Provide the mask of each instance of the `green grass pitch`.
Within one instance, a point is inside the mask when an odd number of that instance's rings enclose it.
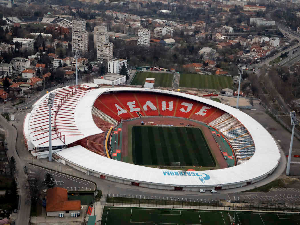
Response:
[[[192,74],[181,74],[180,77],[180,87],[186,87],[202,89],[217,89],[219,90],[225,88],[232,88],[233,83],[232,78],[231,76],[224,76],[212,75]]]
[[[173,162],[180,162],[180,166],[192,166],[213,167],[217,166],[208,145],[200,128],[178,127],[145,126],[134,126],[132,129],[132,155],[133,163],[137,165],[160,166],[171,166]]]
[[[231,211],[220,211],[198,210],[189,209],[185,210],[179,209],[169,209],[141,208],[105,207],[103,213],[102,220],[102,224],[110,225],[111,224],[160,224],[198,224],[207,225],[218,224],[230,225],[233,223],[243,225],[259,225],[274,224],[278,225],[297,224],[300,222],[300,215],[294,214],[266,213]]]
[[[138,72],[134,78],[131,83],[133,85],[144,85],[146,78],[155,78],[155,86],[158,87],[170,87],[172,86],[173,74],[169,73],[160,73],[142,72]]]

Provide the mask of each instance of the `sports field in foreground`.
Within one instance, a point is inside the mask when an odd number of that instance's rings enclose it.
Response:
[[[213,167],[217,166],[205,138],[200,128],[178,127],[147,126],[134,126],[132,129],[132,155],[133,163],[137,165],[150,165],[171,166],[175,162],[180,162],[180,166],[192,166]]]
[[[193,74],[181,74],[180,77],[180,82],[179,86],[182,87],[186,87],[204,89],[215,89],[219,90],[225,88],[232,88],[233,82],[232,77],[230,76],[211,75]]]
[[[134,78],[131,83],[131,85],[144,85],[146,78],[155,78],[155,87],[170,87],[172,86],[173,74],[169,73],[161,73],[143,72],[138,72]]]
[[[191,209],[187,210],[173,209],[163,209],[143,208],[109,207],[105,207],[103,213],[102,220],[102,224],[110,225],[113,224],[153,224],[191,224],[214,225],[229,225],[233,224],[246,225],[261,225],[274,224],[279,225],[296,224],[300,224],[300,215],[294,214],[252,212],[228,211],[213,211],[195,210]]]

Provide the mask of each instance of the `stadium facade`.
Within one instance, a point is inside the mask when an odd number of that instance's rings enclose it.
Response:
[[[150,188],[169,190],[180,190],[199,191],[199,189],[225,189],[241,187],[260,181],[270,175],[277,167],[280,161],[280,151],[274,139],[263,126],[246,114],[235,108],[207,99],[179,92],[163,90],[122,87],[114,88],[95,88],[87,84],[76,87],[66,87],[57,89],[51,92],[55,93],[54,105],[51,112],[52,120],[52,143],[55,160],[75,168],[90,175],[120,183]],[[161,169],[135,165],[114,160],[91,151],[81,145],[75,145],[81,140],[89,136],[103,133],[107,139],[108,127],[99,128],[95,123],[93,116],[94,111],[99,111],[113,124],[117,124],[125,120],[129,120],[141,116],[155,116],[177,116],[200,121],[218,130],[229,142],[234,152],[238,165],[230,168],[201,171],[181,171]],[[24,137],[29,151],[37,158],[44,158],[48,156],[49,138],[48,129],[49,118],[47,105],[49,92],[36,102],[33,106],[31,113],[27,114],[24,123]],[[109,100],[110,93],[125,93],[122,100],[117,104]],[[132,93],[140,93],[144,100],[140,103],[126,97]]]

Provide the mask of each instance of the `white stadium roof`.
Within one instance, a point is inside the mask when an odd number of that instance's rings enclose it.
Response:
[[[165,170],[135,165],[117,161],[96,154],[80,146],[77,146],[55,153],[59,156],[70,163],[84,168],[88,170],[114,178],[130,181],[145,183],[156,185],[187,186],[212,186],[223,185],[223,186],[236,184],[237,186],[243,182],[259,180],[263,177],[273,172],[279,163],[280,157],[280,153],[275,141],[265,128],[255,120],[248,115],[235,108],[207,99],[178,92],[172,92],[163,90],[121,87],[119,88],[103,88],[91,90],[87,92],[79,99],[75,101],[76,107],[72,110],[76,114],[69,120],[76,125],[78,131],[82,134],[81,138],[97,133],[103,132],[94,124],[91,113],[94,102],[102,93],[112,91],[132,91],[155,92],[164,93],[191,99],[202,102],[220,109],[232,115],[244,125],[252,136],[255,146],[255,153],[250,160],[245,161],[243,164],[233,167],[215,170],[188,172],[185,175],[173,170]],[[68,138],[67,143],[71,143],[77,138]],[[36,105],[43,104],[43,101],[39,101]],[[36,112],[36,106],[32,113]]]

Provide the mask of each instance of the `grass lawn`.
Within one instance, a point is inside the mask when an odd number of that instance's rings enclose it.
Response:
[[[155,87],[170,87],[172,86],[173,74],[169,73],[161,73],[143,72],[138,72],[134,78],[131,83],[131,85],[144,85],[146,78],[155,78]]]
[[[68,200],[80,200],[82,205],[89,205],[94,202],[94,194],[92,193],[90,194],[68,194]]]
[[[232,88],[233,83],[232,78],[231,76],[208,75],[196,74],[181,74],[180,77],[180,87],[186,87],[202,89],[215,89],[219,90],[225,88]]]
[[[105,207],[103,213],[102,220],[102,224],[110,225],[111,224],[160,224],[201,224],[205,225],[218,224],[230,225],[233,223],[243,225],[257,225],[276,224],[280,225],[291,224],[298,224],[300,219],[300,215],[293,214],[271,213],[265,213],[233,211],[220,211],[198,210],[189,209],[185,210],[180,209],[146,208],[137,208],[133,207],[129,208],[124,207]]]
[[[132,153],[133,163],[137,165],[149,165],[172,166],[172,162],[180,162],[180,166],[191,166],[214,167],[216,166],[216,164],[209,147],[200,128],[176,127],[145,126],[134,126],[132,129]]]

